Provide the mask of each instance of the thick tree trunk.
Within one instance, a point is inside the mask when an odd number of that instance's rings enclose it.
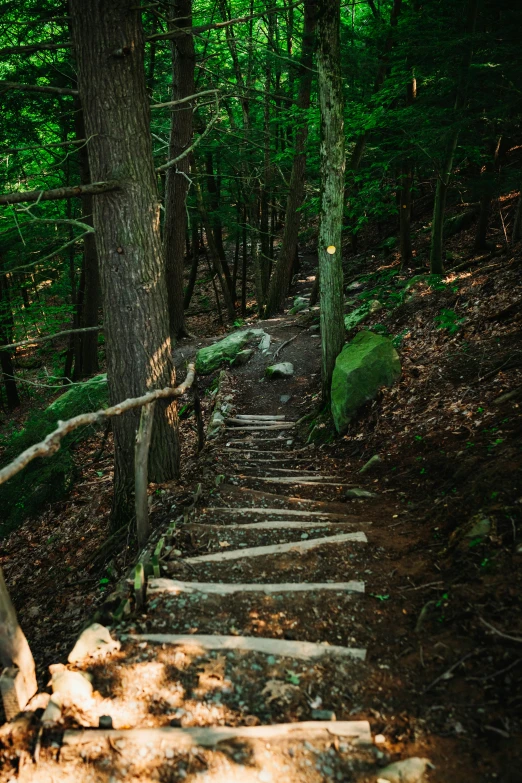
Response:
[[[319,97],[321,113],[321,143],[320,147],[322,191],[318,245],[321,308],[320,315],[322,354],[322,395],[325,402],[330,399],[331,381],[336,359],[344,344],[342,251],[341,236],[343,208],[345,159],[342,85],[340,58],[340,0],[321,0],[319,5],[317,62]]]
[[[83,287],[80,282],[78,294],[81,299],[81,327],[90,327],[98,325],[101,296],[99,272],[95,234],[91,233],[84,237],[83,274]],[[99,371],[98,350],[98,332],[81,334],[81,372],[78,377],[87,377]],[[81,185],[88,184],[91,180],[87,147],[84,145],[79,147],[78,155]],[[88,225],[93,225],[93,195],[85,195],[82,199],[82,221]],[[77,139],[85,138],[85,126],[80,101],[78,101],[75,114],[75,132]]]
[[[89,162],[93,179],[105,174],[120,182],[119,190],[94,199],[94,215],[107,345],[107,366],[111,404],[156,388],[175,385],[175,372],[172,363],[164,269],[159,226],[159,204],[149,125],[149,104],[144,75],[144,43],[140,11],[133,0],[98,0],[88,3],[83,0],[71,0],[73,39],[79,71],[79,84],[89,145]],[[114,497],[112,522],[114,529],[130,520],[134,513],[134,447],[139,411],[116,418],[113,424],[115,449]],[[156,483],[179,475],[179,443],[175,403],[163,402],[157,409],[149,459],[150,478]]]
[[[184,298],[183,289],[184,249],[186,229],[186,200],[189,184],[188,177],[190,170],[190,156],[186,156],[174,167],[169,168],[166,173],[165,199],[164,246],[168,297],[170,334],[173,339],[186,335],[183,310]],[[171,41],[172,57],[172,100],[178,100],[196,93],[194,76],[195,62],[194,40],[192,35],[185,34]],[[172,160],[179,155],[191,144],[193,133],[193,105],[191,101],[172,108],[168,159]],[[192,0],[174,0],[170,12],[177,28],[192,27]]]
[[[19,407],[20,403],[14,371],[12,359],[12,350],[8,349],[0,352],[0,367],[2,372],[7,402],[7,408],[11,411]],[[0,344],[9,344],[12,340],[12,315],[11,306],[7,294],[7,283],[4,275],[0,273]]]
[[[308,125],[304,123],[296,130],[295,148],[286,207],[284,230],[280,256],[270,282],[265,315],[270,316],[283,307],[288,292],[299,234],[300,216],[299,210],[303,202],[306,164],[306,144],[308,133]],[[309,108],[313,74],[312,66],[316,20],[313,0],[306,0],[304,10],[305,16],[304,21],[302,51],[301,55],[299,91],[296,104],[303,112]]]

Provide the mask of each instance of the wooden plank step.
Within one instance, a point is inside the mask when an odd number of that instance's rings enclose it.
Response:
[[[225,430],[244,431],[265,431],[286,430],[295,428],[295,423],[284,423],[260,425],[258,426],[245,424],[239,420],[239,424],[235,424],[234,426],[225,426]],[[233,419],[228,419],[227,423],[233,422]]]
[[[289,552],[303,552],[326,544],[351,542],[356,543],[367,543],[367,538],[364,532],[355,532],[351,533],[341,534],[322,538],[310,539],[294,542],[245,548],[195,556],[182,559],[186,563],[221,562],[246,558],[282,554]]]
[[[354,526],[354,524],[360,524],[360,521],[342,522],[329,522],[309,520],[266,520],[262,521],[242,524],[237,523],[225,524],[213,524],[202,522],[195,522],[184,525],[182,529],[187,530],[207,529],[224,531],[235,530],[281,530],[315,528],[331,528],[333,524],[337,528],[347,525]]]
[[[305,458],[306,457],[280,456],[276,456],[272,459],[259,458],[249,455],[258,453],[275,454],[278,452],[259,452],[259,450],[239,449],[227,449],[226,451],[222,451],[221,455],[225,457],[231,453],[242,454],[248,462],[254,462],[257,464],[263,463],[269,465],[289,462],[294,463],[302,463],[309,464],[313,459],[313,457]],[[281,452],[284,454],[291,454],[291,452]],[[237,459],[237,457],[232,457],[232,459]]]
[[[64,732],[62,740],[62,749],[69,753],[75,749],[79,750],[90,744],[108,741],[112,744],[116,741],[126,740],[130,743],[140,744],[145,746],[161,743],[162,748],[171,747],[178,751],[198,746],[212,748],[224,741],[236,739],[249,740],[260,740],[274,742],[280,740],[300,740],[339,737],[358,745],[372,744],[371,728],[368,721],[304,721],[282,724],[248,727],[229,727],[225,726],[181,728],[173,727],[163,727],[124,729],[69,729]]]
[[[236,414],[236,419],[244,420],[265,421],[284,421],[287,417],[284,415],[270,415],[248,414]]]
[[[268,515],[273,514],[275,515],[307,517],[313,516],[321,518],[336,519],[348,519],[349,515],[340,513],[302,510],[298,509],[272,508],[258,507],[208,507],[199,509],[200,512],[209,513],[224,512],[228,514],[238,514],[240,515],[247,514]],[[311,503],[316,501],[307,501]],[[280,496],[286,500],[287,498]]]
[[[260,477],[246,476],[248,478],[255,478],[261,480],[272,481],[276,483],[298,483],[302,478],[302,481],[316,483],[330,480],[336,482],[338,479],[339,483],[345,481],[341,477],[322,475],[304,471],[297,471],[298,475],[294,476],[268,477],[258,476]],[[230,478],[240,478],[245,477],[244,474],[231,474]]]
[[[273,583],[269,584],[241,583],[236,584],[224,583],[187,582],[164,578],[156,578],[148,580],[148,597],[158,593],[192,593],[197,592],[224,596],[237,593],[252,592],[259,592],[267,594],[278,594],[284,592],[329,591],[336,591],[360,593],[364,593],[365,589],[364,582],[354,580],[346,582],[330,583]]]
[[[275,442],[281,445],[286,442],[287,446],[293,445],[293,440],[290,439],[285,441],[285,438],[280,436],[273,438],[258,438],[254,439],[252,435],[251,438],[239,440],[230,440],[225,444],[227,448],[230,446],[244,445],[250,448],[260,443]],[[286,450],[275,451],[270,448],[268,449],[255,449],[261,453],[290,453]],[[298,451],[303,451],[307,449],[304,447]],[[291,453],[295,453],[295,451],[289,452]]]
[[[245,459],[240,467],[243,469],[248,469],[252,470],[257,469],[264,471],[266,470],[270,471],[270,470],[279,472],[294,473],[299,474],[299,476],[311,477],[314,476],[319,480],[315,472],[296,468],[287,468],[271,467],[267,465],[263,465],[262,467],[258,468],[257,464],[253,460]],[[253,462],[255,463],[251,465],[247,463]],[[266,460],[262,462],[270,462]]]
[[[241,479],[247,479],[269,483],[289,484],[303,486],[318,486],[331,487],[352,488],[352,484],[345,484],[341,478],[338,482],[329,482],[323,480],[329,477],[319,477],[315,479],[300,476],[292,477],[270,477],[252,476],[244,474],[234,474],[228,477],[230,478]]]
[[[152,643],[190,646],[208,650],[230,650],[249,651],[284,657],[289,657],[309,660],[327,655],[346,657],[365,661],[366,650],[362,648],[352,648],[324,643],[316,643],[301,641],[292,641],[259,637],[216,635],[147,633],[124,635],[126,639],[137,642],[147,641]]]

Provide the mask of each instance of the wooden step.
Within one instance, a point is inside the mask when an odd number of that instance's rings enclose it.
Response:
[[[314,517],[329,519],[348,519],[349,515],[340,513],[279,508],[249,507],[208,507],[199,509],[200,513],[224,513],[232,515],[246,515],[250,514],[261,515],[279,515],[283,516]],[[282,499],[288,499],[284,496],[281,496]],[[314,501],[305,501],[308,502],[316,502]]]
[[[258,426],[245,424],[239,420],[227,419],[225,423],[230,424],[231,422],[234,426],[225,426],[225,429],[229,431],[251,431],[253,432],[264,431],[289,430],[295,428],[295,423],[284,423],[260,425]]]
[[[316,643],[301,641],[293,641],[255,637],[227,635],[178,634],[146,633],[144,634],[129,634],[122,635],[122,641],[127,640],[139,643],[144,641],[153,643],[195,647],[205,650],[233,650],[257,652],[269,655],[309,660],[328,655],[364,660],[366,656],[366,650],[362,648],[351,648],[323,643]]]
[[[341,534],[322,538],[310,539],[286,543],[224,551],[211,554],[207,554],[184,558],[182,562],[190,564],[208,562],[220,562],[247,558],[282,554],[290,552],[300,553],[326,544],[353,543],[367,543],[367,538],[364,532],[355,532],[351,533]]]
[[[172,727],[121,729],[69,729],[64,732],[62,740],[64,755],[68,757],[72,750],[80,753],[81,749],[93,743],[99,744],[108,741],[114,748],[114,742],[125,740],[131,744],[139,744],[147,747],[156,744],[162,748],[172,747],[176,752],[198,746],[212,748],[227,740],[241,739],[247,741],[258,740],[274,742],[281,740],[300,740],[338,737],[357,745],[365,745],[373,743],[369,721],[304,721],[263,726],[245,727],[229,727],[225,726],[178,728]],[[123,749],[117,748],[121,754]]]
[[[331,528],[333,524],[337,529],[346,525],[353,526],[360,523],[359,521],[355,522],[326,522],[310,520],[267,520],[263,521],[242,524],[238,523],[224,524],[216,524],[201,522],[195,522],[187,524],[183,526],[183,530],[218,530],[222,531],[249,530],[281,530],[315,528]]]
[[[187,582],[164,578],[153,578],[148,580],[147,590],[149,598],[158,593],[199,593],[219,595],[223,596],[238,593],[258,592],[268,594],[277,594],[285,592],[331,591],[364,593],[365,589],[364,582],[359,581],[316,583],[275,583],[267,584],[245,583],[225,583]]]
[[[235,417],[236,419],[254,421],[284,421],[287,417],[284,415],[270,415],[248,414],[237,414]]]

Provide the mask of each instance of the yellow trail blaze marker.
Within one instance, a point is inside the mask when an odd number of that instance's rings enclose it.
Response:
[[[335,254],[336,250],[336,247],[333,245],[331,245],[326,248],[326,252],[331,255]]]

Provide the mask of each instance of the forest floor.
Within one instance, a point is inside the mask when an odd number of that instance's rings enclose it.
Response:
[[[370,721],[374,746],[353,746],[335,735],[302,743],[221,743],[218,749],[140,750],[130,764],[118,743],[56,761],[61,731],[46,736],[37,769],[23,754],[34,747],[36,723],[23,740],[4,739],[2,779],[77,781],[268,781],[278,779],[307,783],[377,780],[380,765],[412,756],[428,757],[434,766],[425,776],[431,783],[522,782],[522,623],[520,611],[522,548],[522,450],[521,247],[480,260],[470,257],[438,287],[422,281],[393,309],[385,307],[399,291],[395,257],[373,259],[374,275],[352,279],[352,290],[386,305],[365,320],[365,328],[380,324],[397,339],[403,370],[402,380],[365,407],[343,438],[335,438],[318,410],[320,383],[320,341],[310,312],[257,323],[273,337],[269,357],[257,353],[246,366],[227,370],[232,409],[237,414],[285,415],[290,422],[309,416],[292,437],[290,460],[271,452],[288,448],[286,431],[265,448],[270,467],[249,470],[250,451],[229,452],[230,433],[195,456],[195,425],[190,417],[182,422],[184,456],[182,480],[153,488],[152,523],[158,537],[175,518],[186,517],[176,530],[175,557],[166,564],[170,578],[201,582],[364,582],[364,593],[313,590],[286,595],[158,595],[145,611],[110,629],[123,647],[104,660],[77,667],[93,675],[94,697],[89,709],[65,711],[61,729],[97,725],[100,715],[111,714],[115,728],[178,726],[254,726],[311,720],[316,709],[334,713],[337,721]],[[130,544],[110,552],[106,546],[112,463],[109,455],[92,462],[100,437],[82,445],[83,476],[70,497],[24,525],[2,542],[0,561],[38,665],[41,688],[46,689],[49,664],[64,664],[77,636],[137,556]],[[290,641],[319,642],[366,650],[366,660],[322,658],[311,663],[255,653],[209,653],[133,640],[133,634],[164,633],[245,635]],[[338,527],[285,530],[213,528],[227,519],[206,508],[251,506],[314,511],[340,515]],[[203,554],[321,537],[338,532],[363,531],[368,543],[328,544],[303,552],[243,559],[231,567],[227,562],[185,565],[182,559]],[[268,382],[262,376],[273,352],[292,337],[277,359],[294,363],[294,377]],[[280,473],[326,475],[325,485],[266,483],[279,459]],[[181,342],[175,354],[181,377],[185,362],[208,337]],[[306,294],[313,279],[305,264],[295,293]],[[371,491],[376,497],[348,499],[345,485]],[[209,379],[200,379],[206,418],[210,407]],[[185,513],[199,484],[201,488],[195,510]],[[359,470],[376,454],[381,460],[361,475]],[[244,522],[261,521],[249,514]]]

